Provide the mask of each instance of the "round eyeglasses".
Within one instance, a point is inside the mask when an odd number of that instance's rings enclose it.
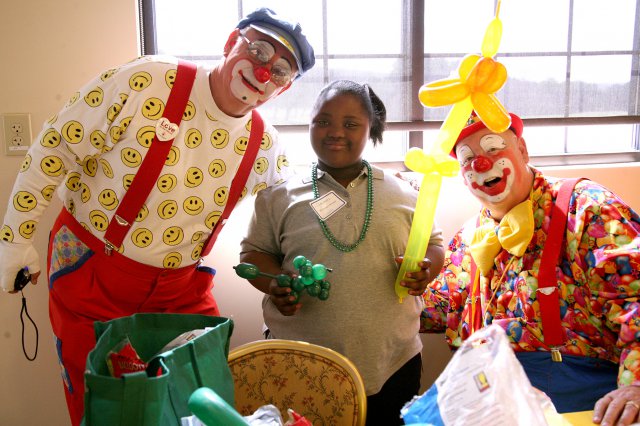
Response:
[[[262,83],[270,80],[279,87],[283,87],[289,84],[296,75],[292,70],[288,62],[283,59],[279,59],[271,66],[270,70],[265,70],[271,75],[262,74],[260,79],[256,73],[256,76]],[[264,65],[268,64],[275,54],[275,50],[272,44],[264,40],[250,41],[245,35],[241,33],[241,37],[247,45],[247,52],[252,61],[260,65]]]

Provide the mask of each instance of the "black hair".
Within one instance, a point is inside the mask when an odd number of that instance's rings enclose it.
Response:
[[[383,133],[386,126],[386,108],[383,102],[375,93],[368,84],[361,84],[348,80],[335,80],[324,87],[320,92],[315,102],[313,109],[315,111],[321,103],[325,101],[330,94],[349,94],[358,98],[369,116],[370,125],[369,134],[374,146],[383,141]]]

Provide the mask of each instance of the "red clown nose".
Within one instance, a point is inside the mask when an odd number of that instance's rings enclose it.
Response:
[[[473,170],[477,171],[475,172],[481,173],[485,172],[491,169],[493,165],[492,161],[488,158],[484,156],[478,156],[477,158],[473,160],[472,165]]]
[[[265,83],[270,80],[271,75],[268,69],[264,67],[258,67],[254,69],[254,75],[257,80],[261,83]]]

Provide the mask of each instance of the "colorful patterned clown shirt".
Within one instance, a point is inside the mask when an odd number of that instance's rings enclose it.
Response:
[[[561,325],[566,337],[564,345],[559,348],[561,353],[609,360],[621,366],[618,379],[619,385],[640,384],[640,247],[640,216],[616,195],[592,181],[582,180],[575,186],[569,205],[567,225],[556,274],[560,298]],[[535,232],[524,256],[516,257],[503,250],[496,256],[492,270],[485,276],[479,277],[482,325],[499,324],[506,332],[516,352],[549,351],[542,330],[539,304],[536,295],[540,262],[550,223],[550,212],[562,180],[546,177],[536,169],[532,196]],[[472,280],[471,276],[472,262],[469,246],[476,227],[492,222],[498,224],[484,208],[478,216],[469,221],[454,236],[448,246],[443,269],[424,294],[426,305],[421,317],[421,332],[435,333],[444,332],[449,346],[456,349],[470,334]]]

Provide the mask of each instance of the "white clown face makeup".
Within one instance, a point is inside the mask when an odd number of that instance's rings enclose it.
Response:
[[[480,150],[476,156],[469,146],[464,146],[459,149],[458,157],[460,161],[464,179],[472,194],[478,198],[493,203],[498,203],[504,200],[510,193],[514,182],[513,169],[513,164],[509,157],[504,155],[506,147],[506,142],[500,135],[492,134],[487,134],[480,139]]]
[[[234,97],[244,104],[257,106],[263,103],[280,92],[281,88],[269,81],[265,83],[260,83],[254,75],[254,64],[248,60],[240,60],[233,66],[230,88]]]
[[[240,102],[251,107],[257,107],[287,89],[296,75],[290,62],[295,59],[285,47],[276,42],[263,39],[264,35],[253,30],[245,32],[236,33],[235,47],[227,59],[234,62],[229,87],[232,95]]]
[[[456,147],[456,154],[461,166],[461,173],[467,186],[472,194],[482,203],[491,210],[495,208],[506,211],[521,201],[522,195],[528,193],[530,188],[530,172],[527,165],[528,157],[524,143],[520,144],[519,139],[510,130],[500,134],[491,133],[489,129],[483,129],[461,141]]]
[[[236,117],[243,116],[255,108],[276,97],[289,88],[296,76],[295,58],[287,48],[268,36],[250,28],[242,33],[237,29],[230,34],[224,49],[224,60],[214,67],[209,76],[209,85],[216,103],[221,110],[228,115]],[[269,62],[263,62],[268,58]]]

